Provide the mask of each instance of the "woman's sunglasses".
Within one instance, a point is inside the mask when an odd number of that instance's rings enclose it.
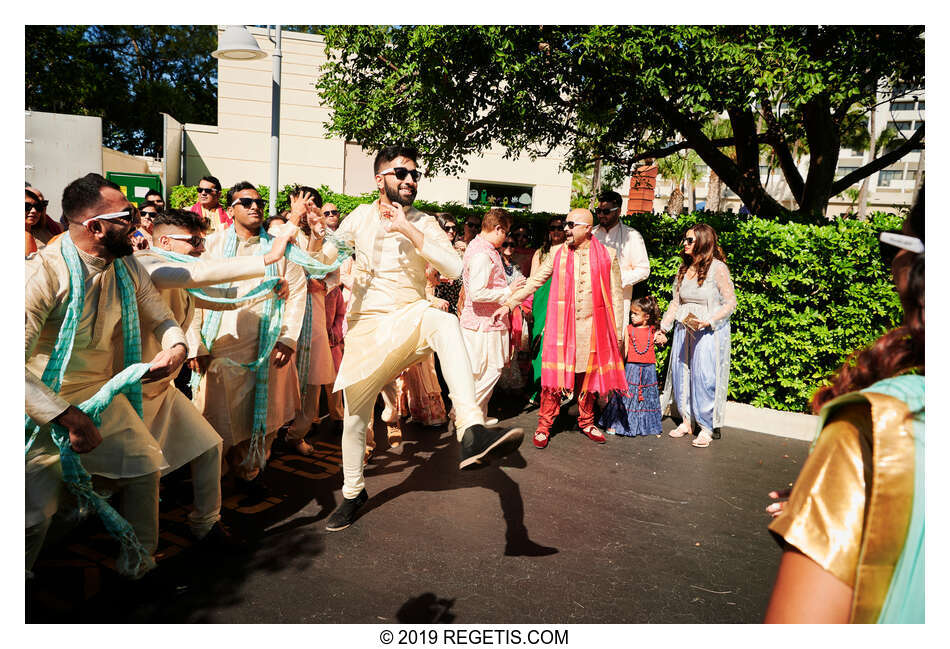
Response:
[[[692,244],[696,241],[694,237],[684,237],[682,241],[682,244]]]
[[[509,248],[513,249],[516,245],[511,241],[505,241],[502,246],[503,250],[505,248]]]

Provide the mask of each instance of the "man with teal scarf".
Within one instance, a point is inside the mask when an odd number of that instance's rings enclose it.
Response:
[[[82,465],[94,478],[98,490],[118,493],[115,502],[149,556],[157,547],[159,472],[168,464],[136,410],[134,391],[116,396],[102,414],[99,427],[76,406],[93,395],[125,365],[123,322],[136,319],[161,342],[161,349],[152,359],[145,381],[162,379],[177,370],[186,357],[185,335],[140,265],[133,259],[129,236],[135,226],[128,200],[116,185],[96,174],[90,174],[71,183],[63,192],[62,205],[69,232],[51,243],[26,263],[25,305],[26,413],[41,428],[26,455],[26,565],[31,568],[41,547],[51,519],[59,507],[62,488],[60,454],[49,433],[52,422],[67,430],[73,451],[81,454]],[[129,577],[140,577],[155,562],[149,557],[143,564],[124,556],[125,546],[116,567]],[[58,389],[42,381],[51,362],[64,364]],[[54,353],[62,331],[72,332],[65,355]]]
[[[215,285],[246,280],[263,280],[268,266],[283,258],[288,237],[277,238],[267,255],[246,256],[223,259],[197,259],[204,251],[204,223],[201,216],[190,211],[173,209],[158,215],[153,222],[153,246],[136,254],[136,258],[148,272],[153,282],[187,336],[192,358],[197,352],[197,332],[189,331],[196,308],[215,310],[232,310],[277,297],[284,299],[288,296],[286,280],[277,278],[262,281],[271,288],[249,296],[239,296],[234,288],[222,288]],[[191,532],[206,547],[230,547],[233,541],[220,523],[222,438],[173,383],[175,376],[171,376],[143,387],[143,418],[162,450],[169,465],[164,475],[186,464],[190,465],[194,495],[194,509],[187,515]],[[142,331],[143,352],[146,357],[161,344],[151,332]]]
[[[227,468],[235,474],[238,488],[256,502],[268,494],[260,475],[278,428],[293,419],[301,400],[296,365],[291,362],[304,318],[307,295],[306,280],[303,269],[285,258],[268,266],[268,275],[285,277],[289,286],[288,300],[272,300],[244,305],[240,309],[225,311],[196,310],[194,326],[200,326],[201,334],[194,364],[201,377],[194,398],[196,407],[223,439]],[[234,222],[232,227],[214,233],[207,238],[203,260],[265,255],[271,246],[271,238],[263,229],[264,203],[255,187],[247,182],[238,182],[228,191],[227,208]],[[231,284],[240,296],[261,284],[256,278]],[[289,222],[284,227],[296,233],[296,226]]]

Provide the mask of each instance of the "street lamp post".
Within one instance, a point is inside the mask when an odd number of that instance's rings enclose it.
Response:
[[[271,125],[269,215],[273,217],[276,213],[276,206],[279,160],[280,89],[281,65],[282,54],[281,45],[281,25],[275,25],[276,36],[271,36],[271,29],[268,25],[268,39],[276,46],[273,54]],[[229,60],[252,60],[268,56],[258,45],[255,39],[244,26],[230,24],[219,38],[219,48],[211,53],[215,58]]]

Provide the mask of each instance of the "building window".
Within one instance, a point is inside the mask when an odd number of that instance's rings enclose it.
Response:
[[[891,110],[895,111],[908,110],[914,110],[914,101],[901,101],[899,102],[891,102]]]
[[[470,181],[467,197],[467,204],[491,207],[499,207],[517,209],[530,209],[533,201],[533,186],[487,183],[474,181]]]
[[[907,120],[905,121],[892,121],[888,122],[887,126],[892,127],[898,131],[902,131],[911,130],[912,125],[912,121]]]
[[[924,111],[925,109],[925,101],[922,100],[917,103],[917,110],[920,111]]]
[[[835,177],[840,178],[845,176],[854,171],[855,171],[860,167],[854,166],[840,166],[836,168]]]
[[[902,170],[886,169],[879,172],[878,183],[877,183],[879,187],[888,187],[892,186],[892,181],[901,180]]]
[[[908,169],[905,173],[905,179],[908,180],[916,180],[917,170],[913,169]]]

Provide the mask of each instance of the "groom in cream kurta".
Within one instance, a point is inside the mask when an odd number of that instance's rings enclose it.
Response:
[[[62,424],[72,436],[85,434],[90,441],[79,447],[72,442],[86,470],[94,476],[97,486],[119,491],[118,509],[130,523],[143,547],[151,554],[157,546],[159,472],[168,466],[160,448],[125,396],[119,393],[104,411],[98,428],[76,406],[95,394],[123,365],[121,302],[115,272],[115,259],[101,243],[110,236],[127,239],[132,222],[94,218],[128,209],[128,199],[112,184],[100,178],[100,202],[68,212],[69,234],[77,249],[84,274],[85,298],[70,357],[58,395],[40,381],[64,320],[70,292],[69,272],[61,251],[62,237],[47,246],[26,263],[25,290],[26,414],[43,427],[26,458],[26,488],[27,568],[31,566],[39,552],[52,515],[57,511],[62,482],[59,452],[50,435],[50,421]],[[145,378],[160,379],[177,370],[185,356],[185,336],[165,302],[161,299],[144,269],[129,255],[120,262],[128,264],[142,326],[157,342],[142,355],[143,361],[151,360],[153,368]],[[64,212],[71,201],[67,198],[75,182],[64,191]]]
[[[235,297],[237,293],[234,288],[222,289],[212,285],[264,278],[266,265],[282,258],[287,240],[298,229],[292,224],[287,224],[267,256],[239,256],[228,259],[207,259],[186,263],[172,261],[156,252],[155,248],[196,257],[204,251],[201,216],[185,210],[171,210],[155,218],[153,234],[153,247],[136,253],[136,258],[148,272],[155,286],[172,311],[177,322],[188,334],[190,350],[197,351],[195,333],[189,331],[196,307],[211,310],[231,310],[275,297],[267,294],[248,302],[226,304],[204,300],[187,292],[186,288],[201,288],[213,297]],[[167,474],[188,463],[192,473],[194,492],[194,509],[188,515],[191,531],[197,539],[205,538],[220,519],[222,439],[186,396],[173,385],[177,370],[172,376],[143,386],[144,421],[160,444],[169,466],[163,473]],[[142,330],[143,357],[148,357],[160,343],[151,332]],[[175,237],[192,237],[184,240]]]
[[[229,467],[245,485],[259,476],[260,467],[249,468],[243,465],[249,450],[253,427],[255,372],[237,364],[253,362],[258,354],[259,326],[265,303],[257,302],[224,312],[218,332],[210,351],[199,342],[195,361],[204,368],[194,403],[223,439],[225,456]],[[277,262],[278,274],[286,279],[289,289],[278,339],[273,351],[268,380],[265,451],[267,457],[278,428],[292,420],[300,404],[299,384],[295,364],[291,361],[303,321],[307,296],[306,278],[301,267],[284,259]],[[263,220],[263,201],[245,208],[240,199],[260,200],[259,193],[250,184],[241,182],[232,187],[228,195],[229,213],[234,220],[233,228],[238,239],[235,257],[258,257],[261,246],[260,232]],[[202,260],[222,259],[229,228],[212,234],[207,239]],[[241,296],[261,283],[256,279],[247,279],[231,285]],[[208,314],[202,308],[196,312],[193,328],[198,329]]]
[[[475,384],[457,317],[433,307],[426,297],[426,266],[430,263],[445,277],[458,278],[463,264],[436,219],[411,207],[415,198],[418,179],[414,151],[392,146],[381,151],[373,165],[381,198],[372,204],[359,206],[340,225],[335,234],[355,248],[352,294],[347,319],[346,345],[334,390],[343,390],[345,407],[342,447],[344,480],[342,490],[345,501],[327,522],[328,531],[342,530],[354,521],[356,511],[365,501],[363,461],[367,431],[372,424],[374,403],[381,390],[402,371],[435,350],[440,358],[456,414],[456,431],[464,456],[459,468],[513,451],[521,441],[520,428],[503,434],[484,429],[484,417],[475,400]],[[326,261],[336,258],[336,246],[328,240],[321,251]]]

